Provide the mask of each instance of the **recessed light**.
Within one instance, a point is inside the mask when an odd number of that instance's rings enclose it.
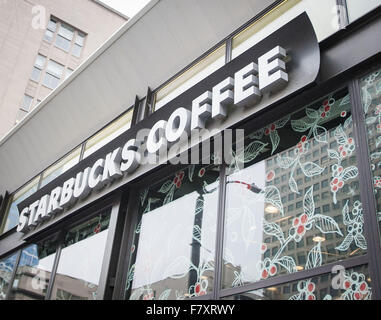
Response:
[[[299,265],[294,268],[298,271],[300,271],[304,269],[304,267],[303,266],[299,266]]]
[[[277,208],[276,207],[272,205],[268,205],[267,207],[266,205],[265,212],[270,213],[274,213],[272,214],[277,213],[279,212]]]
[[[319,236],[315,236],[313,239],[314,242],[322,242],[326,240],[324,237]]]

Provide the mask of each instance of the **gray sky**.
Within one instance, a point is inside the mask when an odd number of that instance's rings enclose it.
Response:
[[[113,8],[128,16],[128,17],[132,17],[134,15],[150,1],[151,0],[100,0],[103,2]]]

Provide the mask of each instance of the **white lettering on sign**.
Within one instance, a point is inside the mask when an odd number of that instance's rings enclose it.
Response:
[[[288,75],[286,71],[286,50],[278,46],[259,57],[258,64],[252,62],[235,73],[234,77],[228,77],[192,101],[191,112],[183,107],[177,108],[167,120],[159,120],[152,127],[148,134],[146,148],[149,154],[156,154],[162,150],[168,149],[174,143],[181,140],[183,136],[197,130],[205,128],[208,120],[227,118],[228,106],[245,107],[254,105],[262,99],[263,93],[275,92],[283,88],[288,82]],[[62,187],[57,187],[50,192],[21,211],[17,231],[24,233],[33,228],[43,221],[59,213],[79,200],[88,196],[93,189],[98,190],[114,180],[120,178],[125,174],[131,174],[138,168],[142,159],[141,148],[143,141],[131,139],[122,147],[118,147],[103,158],[96,160],[92,166],[85,169],[63,183]]]

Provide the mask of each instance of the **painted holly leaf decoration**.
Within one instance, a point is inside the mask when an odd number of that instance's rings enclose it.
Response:
[[[270,138],[272,145],[272,150],[271,154],[273,154],[277,148],[280,142],[280,137],[277,131],[275,130],[270,133]]]
[[[293,176],[291,176],[289,180],[289,186],[291,191],[295,193],[299,194],[298,186]]]
[[[269,203],[276,207],[280,212],[281,216],[284,216],[284,210],[283,205],[281,199],[280,191],[274,186],[267,186],[261,192],[263,195],[264,193],[264,201],[267,203]]]
[[[344,236],[343,235],[338,225],[335,220],[331,217],[319,214],[315,215],[314,214],[313,220],[314,218],[315,226],[323,233],[336,233],[340,235],[340,236]]]
[[[238,161],[240,161],[246,163],[251,161],[254,160],[267,145],[267,144],[264,143],[260,141],[253,141],[245,148],[243,157],[241,156],[238,157]]]
[[[311,186],[307,191],[305,195],[303,200],[304,212],[310,219],[314,214],[315,210],[315,206],[313,198],[313,186]]]
[[[305,176],[309,177],[313,177],[314,176],[319,175],[323,172],[325,168],[320,167],[320,166],[313,162],[308,162],[301,165],[301,168]]]
[[[283,232],[279,225],[275,223],[270,223],[266,221],[263,222],[264,233],[265,233],[268,235],[274,236],[278,239],[281,244],[285,242],[285,240]]]
[[[197,225],[196,224],[193,228],[193,239],[194,239],[200,243],[201,243],[201,228]]]
[[[318,244],[310,250],[307,257],[307,261],[305,267],[305,269],[310,269],[318,267],[322,265],[322,259],[321,246],[321,242],[318,242]]]
[[[292,273],[296,271],[296,266],[295,262],[293,258],[289,256],[284,256],[280,258],[279,258],[276,262],[281,266],[286,269],[288,273]]]
[[[168,300],[169,296],[171,292],[171,289],[166,289],[168,290],[163,291],[160,295],[158,299],[159,300]]]
[[[167,181],[162,185],[158,191],[158,192],[163,193],[168,193],[173,186],[173,181],[169,180]]]

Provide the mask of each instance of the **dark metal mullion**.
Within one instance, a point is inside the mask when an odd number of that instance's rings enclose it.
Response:
[[[372,181],[372,174],[369,162],[369,152],[367,135],[360,87],[358,79],[350,82],[349,88],[352,104],[353,128],[354,136],[356,143],[358,167],[361,190],[360,195],[363,206],[364,228],[364,233],[367,243],[367,248],[369,256],[369,272],[372,280],[373,298],[378,300],[381,299],[381,276],[378,270],[381,270],[379,232],[376,210],[376,205]]]
[[[134,229],[137,221],[138,215],[138,209],[139,201],[138,192],[130,192],[128,203],[125,222],[124,226],[124,230],[121,242],[122,244],[120,250],[118,266],[117,268],[115,285],[113,295],[113,299],[118,300],[125,300],[125,286],[127,281],[128,271],[130,260],[131,255],[130,254],[131,250],[134,240]]]
[[[60,241],[57,247],[56,251],[56,255],[54,261],[50,279],[49,280],[49,284],[47,290],[47,292],[45,296],[45,300],[50,300],[53,289],[54,283],[56,276],[57,271],[60,258],[63,247],[64,232],[59,236]]]
[[[222,164],[220,167],[220,180],[219,187],[218,208],[216,240],[215,264],[214,279],[213,298],[217,301],[220,297],[220,289],[222,286],[223,259],[223,249],[224,235],[225,213],[225,208],[226,186],[226,165]]]
[[[323,266],[311,269],[300,271],[290,274],[280,276],[264,280],[261,280],[252,284],[246,285],[244,286],[226,289],[221,290],[220,298],[248,292],[269,287],[276,286],[292,282],[303,280],[309,278],[311,278],[332,272],[332,267],[339,265],[343,266],[346,269],[368,264],[369,259],[367,254],[362,256],[351,258],[341,261],[334,262]],[[372,281],[373,284],[373,278]]]
[[[232,45],[233,39],[231,38],[229,38],[227,39],[225,45],[226,43],[225,60],[225,64],[229,63],[232,59]]]
[[[1,204],[0,209],[0,231],[2,231],[2,226],[3,228],[5,220],[4,222],[5,217],[9,202],[12,196],[6,191]]]
[[[8,300],[13,286],[13,283],[15,279],[19,263],[21,258],[22,250],[19,250],[18,254],[17,255],[13,271],[10,279],[9,286],[7,291],[5,300]]]
[[[79,162],[83,160],[84,155],[87,141],[86,139],[83,143],[82,141],[80,153]]]
[[[104,254],[99,282],[96,300],[103,300],[107,289],[108,281],[108,277],[110,269],[110,266],[112,251],[114,244],[115,236],[117,227],[118,217],[122,200],[122,195],[119,195],[114,202],[111,209],[111,214],[106,244],[104,251]]]
[[[339,17],[339,28],[341,29],[345,29],[349,24],[348,10],[347,9],[346,0],[336,0],[337,5],[339,9],[339,13],[338,11]]]

